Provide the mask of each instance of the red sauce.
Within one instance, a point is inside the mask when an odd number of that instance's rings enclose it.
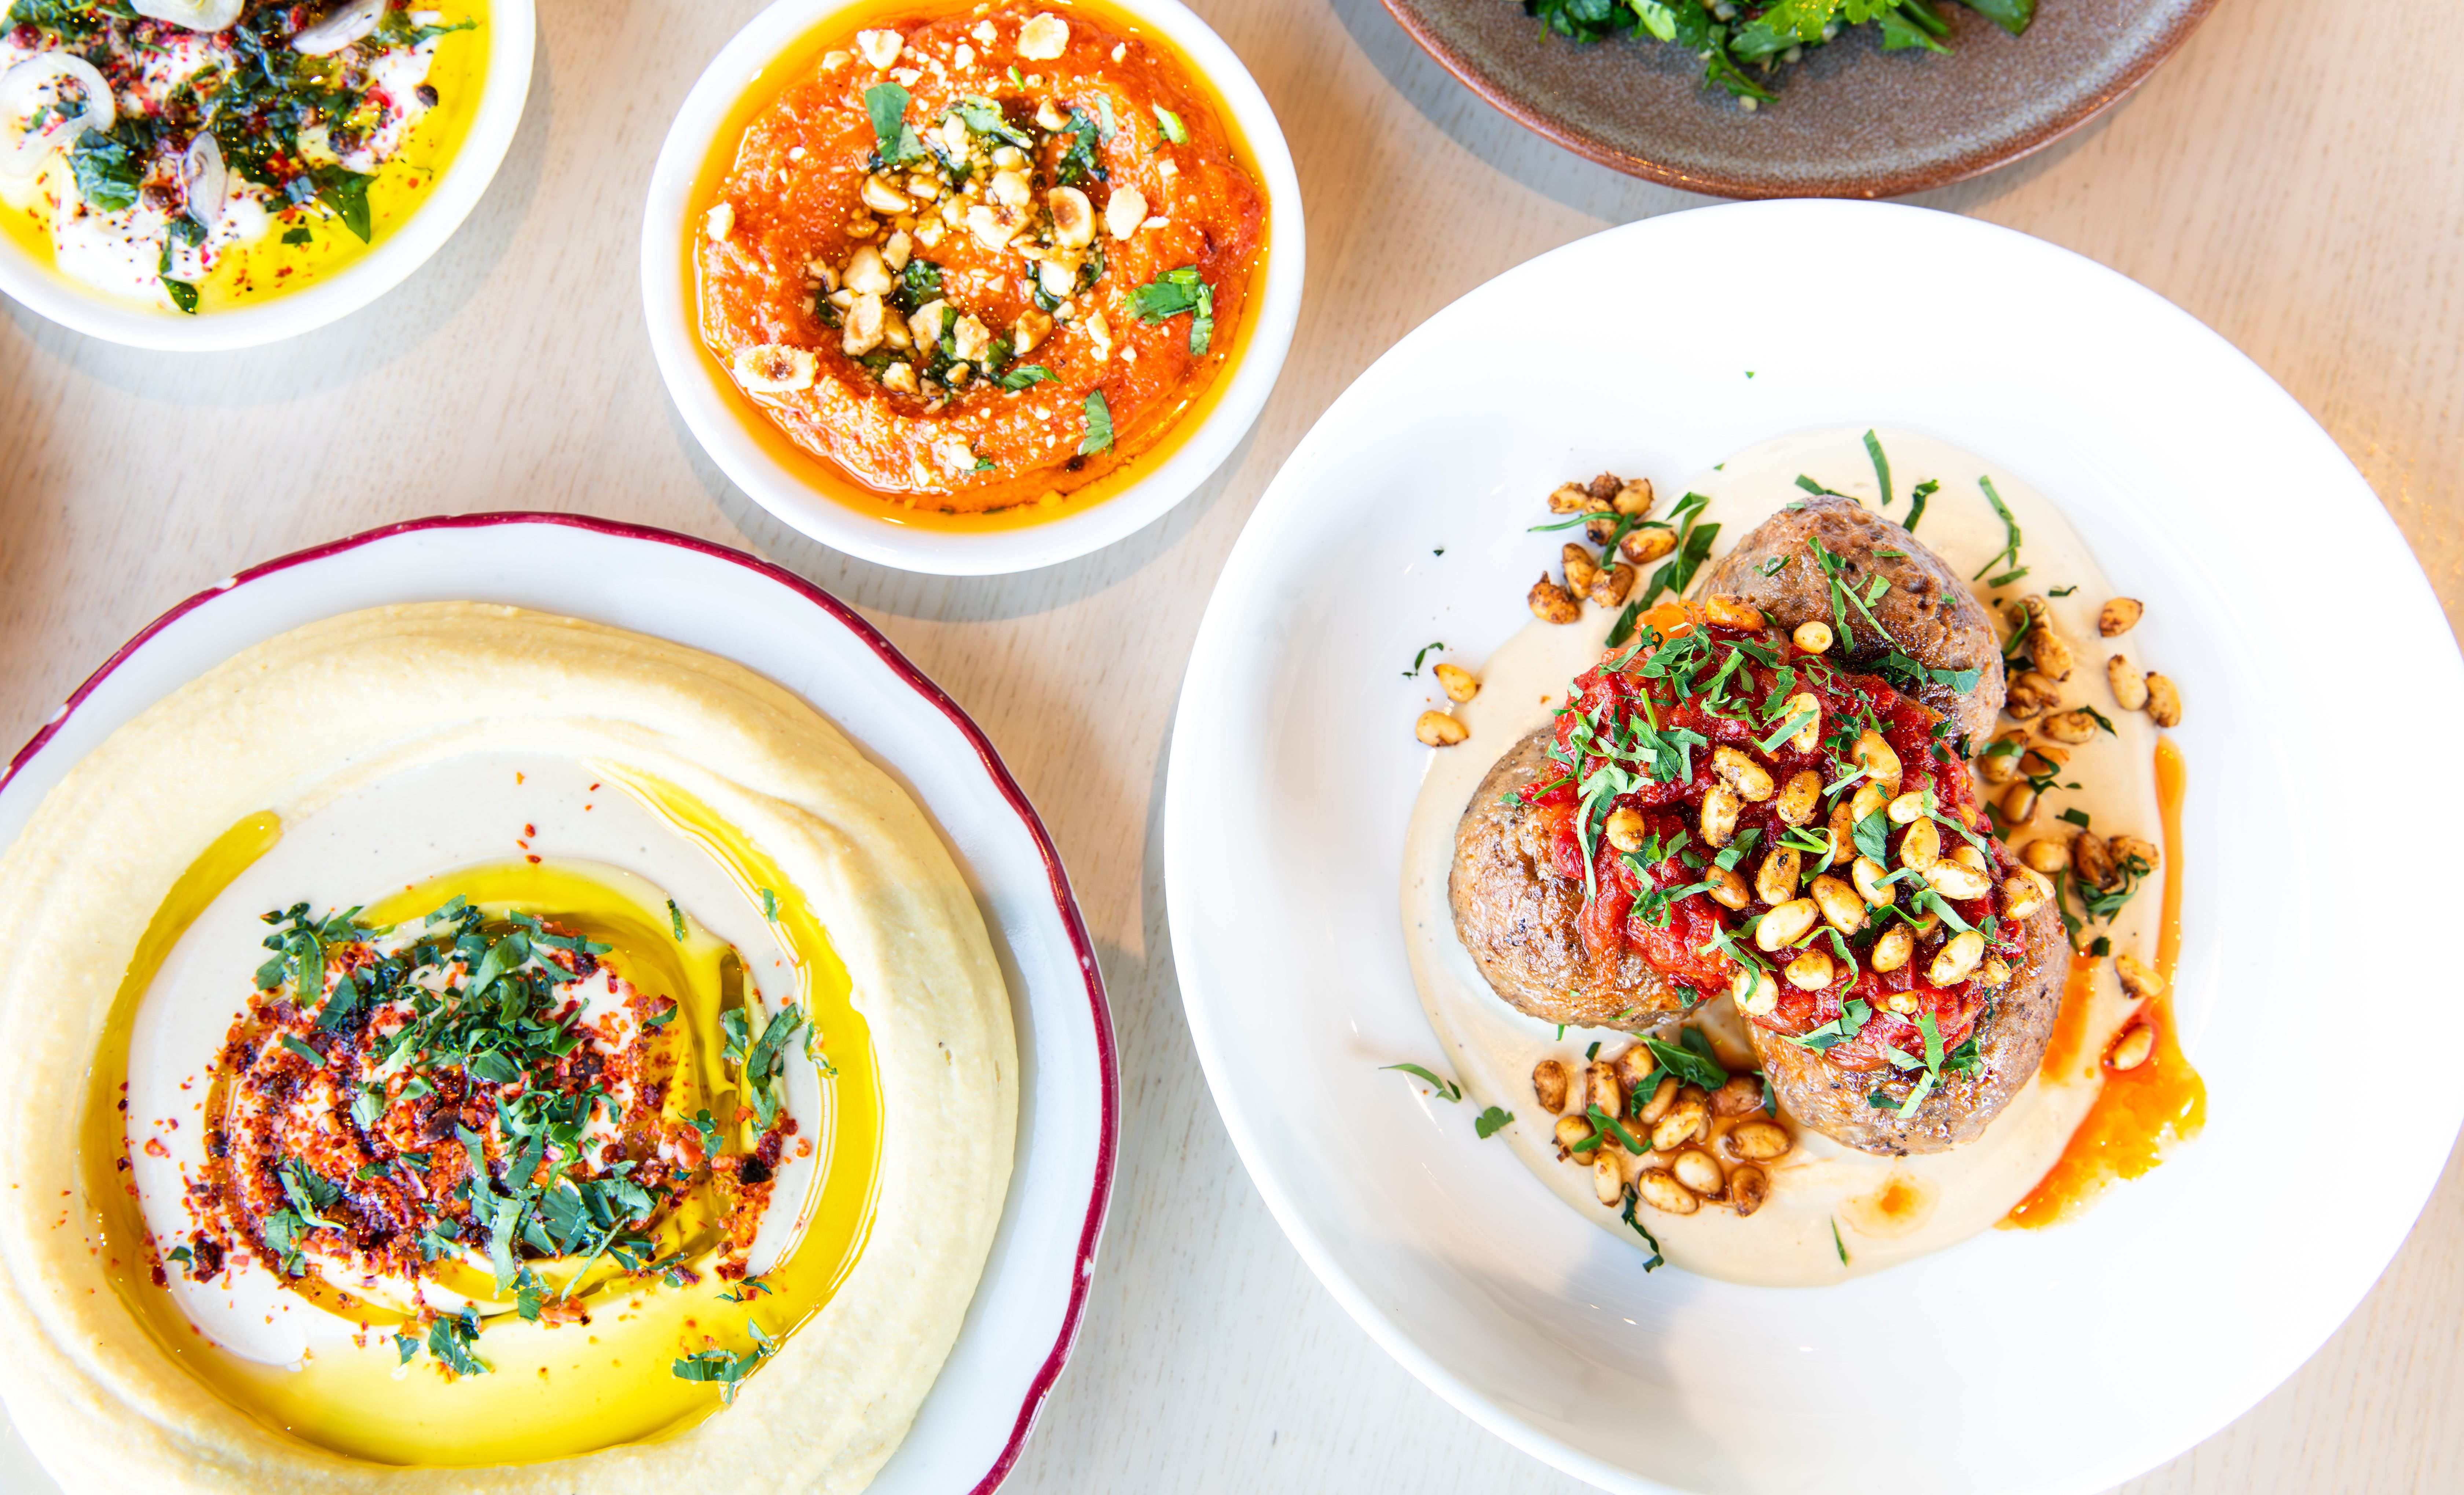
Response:
[[[1176,52],[1126,17],[1036,0],[960,6],[925,0],[834,21],[722,140],[728,154],[716,180],[696,194],[689,262],[702,338],[760,423],[830,475],[817,486],[899,520],[1054,517],[1121,486],[1107,479],[1168,446],[1180,427],[1200,416],[1241,348],[1265,251],[1268,206],[1227,120]],[[810,359],[808,385],[778,389],[748,383],[736,359],[751,350],[790,349]],[[899,89],[917,153],[888,167],[868,99]],[[1176,274],[1206,289],[1211,334],[1188,309],[1149,320],[1139,313]],[[887,341],[872,341],[870,316],[849,303],[873,282],[858,256],[884,255],[892,287],[879,294]],[[1057,57],[1023,41],[1024,26],[1066,21],[1067,49]],[[1066,230],[1057,199],[1069,194],[1094,220],[1091,237]],[[906,48],[885,67],[867,60],[864,40],[896,33]],[[905,324],[946,307],[948,331],[935,347]],[[1001,195],[1004,177],[1016,175],[1018,202]],[[707,231],[715,209],[731,231]]]
[[[1810,770],[1829,788],[1853,770],[1844,747],[1864,724],[1879,732],[1902,764],[1898,793],[1930,789],[1941,816],[1973,832],[1991,860],[1987,890],[1981,898],[1946,900],[1963,922],[1988,933],[1987,955],[2015,966],[2022,956],[2020,922],[2000,915],[2003,883],[2017,868],[1978,803],[1968,767],[1937,714],[1879,676],[1841,670],[1826,655],[1807,654],[1775,629],[1749,632],[1662,606],[1643,620],[1663,642],[1614,649],[1578,680],[1556,723],[1557,756],[1574,766],[1568,776],[1523,791],[1539,807],[1552,871],[1571,880],[1586,875],[1577,790],[1609,761],[1576,744],[1643,729],[1697,736],[1680,778],[1644,780],[1595,807],[1595,825],[1614,808],[1635,808],[1665,847],[1683,843],[1638,874],[1624,854],[1597,836],[1579,926],[1596,971],[1612,972],[1624,949],[1633,948],[1657,971],[1706,998],[1727,989],[1740,963],[1717,943],[1760,911],[1727,909],[1701,892],[1665,906],[1647,895],[1699,884],[1708,851],[1699,832],[1704,799],[1715,785],[1713,750],[1738,748],[1767,769],[1776,788]],[[1873,1011],[1859,1033],[1826,1050],[1825,1059],[1845,1070],[1874,1070],[1887,1066],[1884,1047],[1921,1055],[1926,1046],[1919,1021],[1930,1014],[1944,1049],[1966,1040],[1994,989],[1979,974],[1943,988],[1926,983],[1923,953],[1889,973],[1875,971],[1866,957],[1883,924],[1870,919],[1859,935],[1854,962],[1836,962],[1832,984],[1810,992],[1782,979],[1775,1008],[1752,1020],[1772,1031],[1800,1035],[1840,1018],[1845,1002],[1861,999]],[[1786,830],[1776,794],[1740,808],[1734,839],[1758,832],[1753,851],[1735,866],[1746,877]],[[1765,746],[1788,714],[1772,705],[1800,692],[1816,695],[1822,710],[1820,737],[1809,749],[1791,738]],[[1687,649],[1690,633],[1709,641],[1688,689],[1664,672],[1663,651]],[[1851,792],[1844,788],[1822,799],[1807,830],[1819,836]],[[1835,859],[1832,873],[1845,880],[1852,850]],[[1944,852],[1964,839],[1943,827]],[[1738,644],[1762,653],[1730,658]],[[1898,867],[1895,825],[1889,866]]]
[[[2060,1156],[2035,1187],[2000,1222],[2003,1227],[2037,1228],[2073,1218],[2114,1181],[2141,1176],[2157,1166],[2169,1144],[2194,1136],[2204,1128],[2205,1084],[2178,1047],[2171,999],[2181,941],[2180,909],[2184,871],[2181,812],[2187,768],[2170,738],[2159,738],[2155,761],[2164,840],[2165,879],[2156,965],[2166,990],[2145,1002],[2134,1020],[2151,1026],[2154,1042],[2148,1059],[2131,1070],[2105,1069],[2102,1088]],[[2076,956],[2061,1016],[2044,1064],[2050,1069],[2076,1065],[2083,1036],[2094,960]]]

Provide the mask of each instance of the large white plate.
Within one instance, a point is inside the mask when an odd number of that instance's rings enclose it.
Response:
[[[2378,877],[2424,756],[2464,731],[2464,676],[2447,624],[2410,554],[2358,473],[2295,402],[2227,343],[2146,290],[2057,248],[1981,223],[1903,207],[1801,202],[1722,207],[1629,225],[1547,254],[1476,290],[1403,340],[1339,399],[1287,463],[1237,545],[1199,636],[1173,739],[1165,846],[1174,948],[1198,1050],[1236,1144],[1279,1220],[1324,1283],[1384,1348],[1458,1408],[1534,1455],[1607,1488],[1716,1491],[2096,1491],[2155,1464],[2233,1418],[2297,1367],[2355,1306],[2401,1242],[2440,1171],[2464,1107],[2453,1066],[2384,1068],[2387,1035],[2442,1032],[2463,982],[2398,931],[2440,916]],[[2189,777],[2180,1010],[2186,1045],[2210,1085],[2206,1134],[2068,1227],[1988,1233],[1947,1252],[1834,1288],[1753,1289],[1661,1270],[1556,1200],[1506,1148],[1475,1140],[1470,1114],[1375,1066],[1439,1053],[1405,967],[1397,906],[1403,828],[1427,755],[1409,733],[1429,691],[1401,672],[1433,638],[1475,662],[1528,620],[1522,595],[1562,537],[1523,535],[1551,486],[1605,469],[1674,483],[1771,435],[1849,423],[1927,430],[2021,473],[2062,507],[2117,587],[2150,602],[2142,650],[2183,682]]]
[[[975,891],[1009,986],[1023,1063],[1018,1155],[1001,1227],[958,1340],[907,1438],[871,1488],[879,1495],[983,1495],[1011,1468],[1074,1340],[1110,1195],[1119,1110],[1111,1021],[1091,946],[1051,840],[990,743],[956,705],[851,609],[785,571],[735,552],[668,532],[561,515],[493,514],[402,523],[268,562],[181,604],[137,637],[89,680],[0,776],[0,846],[13,840],[42,795],[114,728],[201,672],[253,644],[325,616],[389,603],[468,599],[517,605],[651,633],[738,661],[806,697],[923,804]],[[44,1488],[32,1466],[13,1467],[0,1445],[0,1487],[26,1493]]]

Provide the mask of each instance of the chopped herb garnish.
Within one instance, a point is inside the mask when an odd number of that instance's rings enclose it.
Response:
[[[1079,455],[1089,455],[1110,451],[1113,444],[1113,428],[1111,413],[1102,390],[1098,388],[1089,392],[1084,401],[1085,433],[1077,449]]]
[[[1165,140],[1172,143],[1185,143],[1188,139],[1186,129],[1177,115],[1158,104],[1152,104],[1151,108]]]
[[[1426,1068],[1415,1064],[1402,1063],[1380,1067],[1389,1070],[1399,1070],[1422,1080],[1433,1088],[1440,1098],[1450,1103],[1462,1100],[1463,1090],[1459,1084],[1441,1078]]]
[[[1514,1120],[1513,1114],[1494,1106],[1489,1106],[1475,1121],[1475,1128],[1478,1137],[1485,1140]]]

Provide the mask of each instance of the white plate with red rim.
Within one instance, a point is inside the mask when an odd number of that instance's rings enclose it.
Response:
[[[1010,990],[1022,1061],[1018,1154],[1001,1223],[957,1342],[903,1443],[870,1488],[885,1495],[979,1495],[998,1486],[1015,1462],[1075,1339],[1111,1192],[1118,1120],[1118,1085],[1111,1024],[1093,951],[1051,839],[989,742],[957,706],[856,613],[822,590],[769,563],[687,536],[561,514],[481,514],[396,524],[269,561],[187,600],[154,622],[89,678],[0,775],[0,846],[13,840],[43,795],[114,728],[219,662],[260,641],[323,617],[390,603],[470,600],[516,605],[650,633],[737,661],[805,697],[909,790],[937,827],[979,900]],[[0,1487],[34,1492],[46,1487],[31,1462],[12,1467],[0,1439]],[[41,1429],[17,1430],[39,1450]]]
[[[1987,224],[1902,206],[1787,201],[1693,210],[1612,230],[1511,270],[1428,320],[1358,379],[1297,449],[1243,531],[1209,607],[1183,688],[1166,793],[1166,871],[1176,959],[1199,1054],[1237,1146],[1279,1221],[1327,1286],[1384,1349],[1462,1411],[1535,1456],[1604,1488],[1637,1491],[2094,1492],[2155,1465],[2225,1425],[2294,1371],[2351,1311],[2407,1235],[2464,1119],[2464,1080],[2432,1065],[2372,1104],[2370,1146],[2286,1122],[2319,1085],[2318,1020],[2365,992],[2372,1032],[2435,1032],[2464,985],[2387,944],[2350,948],[2341,879],[2387,855],[2381,818],[2351,813],[2348,785],[2404,781],[2420,745],[2464,732],[2464,661],[2418,564],[2352,464],[2285,392],[2222,340],[2150,292],[2065,251]],[[1473,666],[1529,620],[1523,595],[1563,536],[1524,535],[1551,487],[1605,470],[1674,485],[1773,436],[1841,425],[1922,429],[2022,474],[2057,504],[2120,590],[2149,602],[2142,644],[2184,683],[2189,780],[2178,1022],[2210,1091],[2205,1133],[2062,1227],[1982,1234],[1946,1251],[1833,1287],[1752,1288],[1661,1269],[1558,1200],[1507,1149],[1476,1139],[1470,1120],[1492,1096],[1446,1106],[1381,1066],[1442,1053],[1411,982],[1397,908],[1404,829],[1429,753],[1411,733],[1434,688],[1402,672],[1432,638]],[[1829,297],[1804,265],[1838,257],[1908,267],[1908,297]],[[1579,342],[1533,372],[1532,308],[1585,298]],[[1705,264],[1729,284],[1792,290],[1739,297],[1631,294]],[[2320,583],[2370,596],[2368,648],[2336,626]],[[2326,1207],[2291,1212],[2288,1180],[2339,1178]],[[2309,709],[2333,679],[2334,715]]]
[[[1059,518],[1018,528],[965,532],[904,525],[842,504],[769,451],[747,428],[744,402],[722,366],[706,350],[684,295],[683,227],[696,179],[729,113],[763,75],[832,17],[874,8],[870,0],[778,0],[728,42],[697,80],[671,128],[653,171],[644,220],[642,264],[647,326],[662,376],[689,428],[730,479],[778,517],[825,545],[880,564],[940,576],[1005,574],[1060,563],[1112,544],[1155,521],[1196,491],[1226,461],[1259,416],[1279,376],[1297,322],[1305,279],[1305,232],[1297,173],[1272,108],[1236,55],[1212,29],[1177,0],[1111,0],[1113,7],[1172,43],[1226,108],[1249,149],[1269,207],[1265,275],[1250,306],[1247,343],[1200,424],[1110,496]]]

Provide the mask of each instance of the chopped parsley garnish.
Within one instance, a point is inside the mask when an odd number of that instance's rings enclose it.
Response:
[[[1002,374],[999,382],[1002,388],[1013,392],[1025,389],[1040,382],[1058,382],[1057,376],[1045,366],[1038,364],[1018,364]]]
[[[1079,455],[1089,455],[1112,450],[1114,437],[1113,427],[1109,406],[1102,391],[1099,387],[1089,392],[1084,402],[1085,432],[1077,450]]]
[[[1186,313],[1192,316],[1188,345],[1192,357],[1203,356],[1209,349],[1214,323],[1212,288],[1200,278],[1195,266],[1182,266],[1129,292],[1128,302],[1131,312],[1151,325]]]
[[[748,1320],[747,1326],[755,1340],[754,1348],[737,1353],[715,1347],[673,1360],[671,1373],[679,1380],[720,1385],[723,1404],[732,1405],[741,1382],[762,1362],[777,1352],[779,1342],[766,1335],[759,1324]]]
[[[1185,127],[1177,115],[1159,104],[1151,104],[1152,111],[1156,120],[1163,138],[1170,143],[1186,143],[1188,137]]]
[[[1496,1106],[1489,1106],[1475,1121],[1475,1128],[1478,1138],[1486,1139],[1514,1120],[1513,1114]]]
[[[678,905],[671,898],[665,903],[670,915],[672,935],[678,941],[682,941],[688,936],[684,919]]]
[[[867,88],[863,96],[868,114],[874,130],[879,157],[884,165],[892,165],[921,157],[925,152],[913,128],[905,117],[911,97],[907,89],[894,82],[886,81]]]

